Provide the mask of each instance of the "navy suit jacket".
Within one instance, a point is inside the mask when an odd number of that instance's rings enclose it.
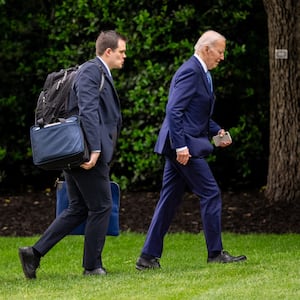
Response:
[[[172,150],[186,146],[188,147],[191,155],[195,157],[204,157],[213,151],[213,147],[210,141],[211,136],[217,134],[221,127],[211,119],[214,105],[214,94],[211,92],[204,69],[198,59],[193,55],[177,70],[172,79],[168,99],[166,110],[166,115],[158,136],[154,151],[160,154],[167,154]]]
[[[105,162],[110,162],[112,158],[118,136],[120,132],[121,124],[121,112],[119,99],[112,80],[102,62],[96,56],[96,58],[81,65],[76,75],[73,88],[70,95],[69,106],[69,110],[75,114],[79,114],[82,125],[90,152],[100,150],[101,154],[100,159]],[[105,72],[105,83],[100,93],[101,71]],[[99,62],[102,66],[102,71],[99,67]]]

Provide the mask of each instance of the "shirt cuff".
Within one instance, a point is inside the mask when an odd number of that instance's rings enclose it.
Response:
[[[177,147],[176,152],[179,152],[187,149],[189,147],[185,146],[183,147],[178,148]]]

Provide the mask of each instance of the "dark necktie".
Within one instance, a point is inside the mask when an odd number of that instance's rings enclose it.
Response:
[[[211,75],[209,71],[207,71],[206,74],[207,78],[210,88],[211,92],[213,92],[213,86],[212,79]]]

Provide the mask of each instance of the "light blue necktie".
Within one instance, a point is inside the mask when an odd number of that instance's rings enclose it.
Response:
[[[209,71],[207,71],[206,74],[207,78],[211,91],[212,93],[213,91],[213,86],[212,79],[211,75]]]

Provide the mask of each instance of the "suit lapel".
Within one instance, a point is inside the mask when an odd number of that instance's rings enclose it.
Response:
[[[208,95],[209,95],[211,101],[210,104],[210,116],[212,116],[213,110],[214,109],[215,97],[214,93],[212,92],[204,70],[202,66],[199,61],[195,58],[197,60],[199,68],[201,73],[201,77],[203,82],[203,84],[206,90]]]
[[[116,89],[114,85],[114,83],[112,77],[108,75],[106,75],[106,77],[108,81],[112,88],[112,90],[114,94],[114,98],[116,101],[118,107],[120,108],[120,102],[118,94]]]
[[[192,58],[194,62],[198,68],[200,72],[202,81],[203,81],[203,84],[208,94],[210,95],[212,94],[209,83],[208,82],[205,72],[199,60],[194,56],[192,56]]]
[[[96,58],[93,59],[97,62],[96,63],[101,65],[101,68],[105,76],[105,80],[107,80],[107,81],[110,85],[114,94],[114,98],[117,105],[120,109],[120,103],[118,94],[116,88],[115,88],[112,76],[109,75],[106,68],[105,67],[100,59],[96,57]]]

